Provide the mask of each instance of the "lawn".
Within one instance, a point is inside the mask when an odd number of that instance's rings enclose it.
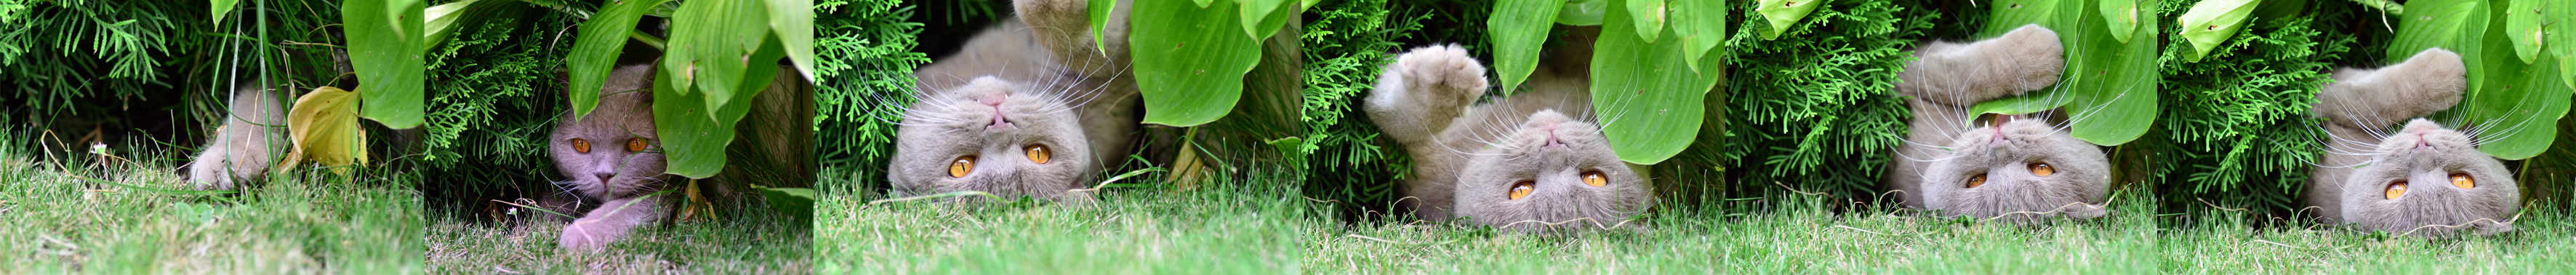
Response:
[[[51,274],[74,273],[125,274],[208,273],[245,274],[329,273],[378,274],[415,274],[423,272],[421,197],[412,187],[417,175],[401,173],[353,182],[329,172],[303,171],[274,175],[269,182],[242,189],[238,194],[191,194],[178,169],[180,160],[142,158],[127,160],[108,158],[109,165],[97,165],[97,155],[74,155],[63,162],[45,161],[44,152],[13,145],[0,147],[0,226],[0,252],[0,274]],[[125,152],[131,156],[168,155],[155,152]],[[149,146],[117,148],[146,148],[120,151],[156,151]],[[68,170],[54,163],[70,163]],[[379,170],[364,174],[388,175]]]
[[[569,221],[536,211],[520,210],[518,215],[549,215],[514,223],[461,220],[452,215],[434,215],[427,228],[429,272],[439,274],[634,274],[661,273],[746,274],[813,274],[810,226],[780,212],[760,207],[749,207],[738,215],[710,221],[673,222],[662,226],[647,226],[601,251],[579,251],[562,249],[557,242],[563,228]]]
[[[2527,210],[2511,235],[2436,240],[2338,229],[2252,225],[2242,214],[2220,211],[2204,216],[2156,214],[2154,198],[2133,187],[2117,192],[2111,218],[2023,225],[1940,218],[1905,210],[1834,210],[1826,198],[1797,195],[1720,201],[1686,209],[1676,206],[1641,217],[1650,229],[1558,234],[1521,234],[1461,225],[1388,222],[1345,223],[1328,219],[1332,207],[1290,195],[1292,191],[1251,188],[1181,191],[1146,189],[1109,190],[1098,204],[1082,205],[1027,201],[975,205],[913,201],[874,203],[850,199],[827,199],[818,206],[818,263],[824,274],[984,273],[988,274],[1287,273],[1336,274],[1428,273],[1485,274],[1623,273],[1628,274],[1830,274],[1853,273],[1932,274],[2017,274],[2062,273],[2109,274],[2289,273],[2310,274],[2542,273],[2575,270],[2576,235],[2566,234],[2566,216]],[[2159,229],[2159,219],[2201,219],[2185,229]]]

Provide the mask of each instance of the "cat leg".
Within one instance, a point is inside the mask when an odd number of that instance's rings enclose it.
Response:
[[[1031,34],[1066,66],[1081,71],[1083,75],[1105,76],[1117,75],[1125,69],[1129,59],[1126,35],[1129,29],[1127,17],[1134,5],[1129,1],[1118,1],[1108,19],[1109,23],[1105,25],[1101,39],[1096,43],[1091,34],[1087,11],[1087,0],[1014,0],[1013,5],[1019,19],[1029,25]]]
[[[623,239],[631,234],[633,230],[666,215],[668,210],[664,204],[666,196],[645,196],[610,200],[565,227],[559,241],[560,247],[584,250],[598,250],[615,241]]]
[[[1943,42],[1934,42],[1916,50],[1915,55],[1919,59],[1908,63],[1897,84],[1897,91],[1903,95],[1940,104],[1966,106],[1996,98],[2020,94],[2054,85],[2065,69],[2062,45],[2056,33],[2046,28],[2035,25],[2025,25],[2002,36],[1963,45]]]
[[[206,144],[202,153],[193,159],[189,166],[189,179],[198,190],[232,190],[238,188],[240,184],[264,179],[270,166],[274,165],[279,151],[289,145],[284,136],[284,112],[277,91],[252,87],[243,87],[232,92],[228,113],[214,138]]]
[[[1397,61],[1385,67],[1362,108],[1387,136],[1409,147],[1434,144],[1436,135],[1448,128],[1450,123],[1464,112],[1465,107],[1485,92],[1488,82],[1484,75],[1485,68],[1475,60],[1461,47],[1452,44],[1418,48],[1400,56]]]

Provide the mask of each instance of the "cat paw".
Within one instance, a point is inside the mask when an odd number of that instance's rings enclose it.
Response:
[[[2402,63],[2394,66],[2398,70],[2383,70],[2401,74],[2388,79],[2398,81],[2399,87],[2403,87],[2393,102],[2416,103],[2407,110],[2418,113],[2427,114],[2451,108],[2459,102],[2466,87],[2465,66],[2458,54],[2437,47],[2419,52]]]
[[[1386,74],[1397,78],[1411,94],[1425,96],[1422,100],[1428,100],[1436,106],[1453,106],[1462,105],[1483,93],[1488,84],[1484,74],[1486,69],[1469,55],[1464,48],[1454,45],[1437,45],[1428,47],[1418,48],[1399,57],[1396,63],[1389,65]]]
[[[218,144],[208,147],[188,165],[189,175],[187,179],[196,190],[233,190],[236,185],[235,179],[231,177],[227,167],[228,153],[225,147]]]
[[[611,234],[600,228],[576,221],[575,223],[565,227],[559,239],[560,247],[567,249],[593,251],[603,249],[610,243],[620,238],[624,234]]]
[[[2005,78],[1999,79],[2006,82],[2004,86],[2014,92],[2038,90],[2055,84],[2065,69],[2064,50],[2058,36],[2053,30],[2033,24],[2023,26],[1992,40],[2001,51],[1996,53],[2000,57],[2011,61],[2009,71],[2004,73]]]

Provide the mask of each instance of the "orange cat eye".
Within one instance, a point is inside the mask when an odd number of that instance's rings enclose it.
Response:
[[[1582,174],[1582,180],[1585,184],[1596,187],[1606,186],[1606,177],[1601,172],[1595,171],[1589,171]]]
[[[2473,178],[2463,173],[2455,173],[2449,176],[2452,184],[2460,188],[2475,188],[2475,183]]]
[[[2038,176],[2048,176],[2054,174],[2054,169],[2046,163],[2033,163],[2028,166],[2031,173]]]
[[[958,177],[962,177],[970,173],[974,168],[975,156],[963,156],[953,161],[949,168],[949,173],[953,178]]]
[[[578,152],[582,153],[586,153],[590,152],[590,146],[589,142],[584,139],[575,138],[571,140],[574,149]]]
[[[1051,157],[1051,151],[1046,146],[1042,145],[1032,144],[1026,148],[1026,154],[1029,160],[1035,163],[1040,164],[1048,163]]]
[[[1534,189],[1534,181],[1521,181],[1514,184],[1510,190],[1508,197],[1510,199],[1518,199],[1523,198],[1531,194]]]
[[[2390,199],[2394,199],[2403,195],[2406,192],[2408,181],[2398,181],[2392,182],[2386,187],[2385,198]]]
[[[626,144],[627,149],[631,152],[640,152],[648,147],[648,141],[644,138],[631,138]]]
[[[1968,188],[1973,188],[1981,186],[1986,181],[1986,177],[1983,175],[1976,175],[1969,178],[1965,186]]]

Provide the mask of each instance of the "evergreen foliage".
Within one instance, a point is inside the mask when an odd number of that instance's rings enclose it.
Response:
[[[817,82],[817,152],[827,178],[856,178],[856,183],[824,188],[824,192],[857,195],[861,198],[874,195],[887,186],[885,170],[893,152],[893,140],[902,109],[913,102],[914,69],[931,61],[925,54],[914,51],[922,24],[910,21],[915,7],[902,5],[896,0],[828,0],[817,2],[816,24]]]
[[[1303,114],[1309,145],[1307,159],[1311,173],[1301,191],[1304,195],[1341,209],[1346,220],[1384,213],[1398,195],[1396,180],[1409,171],[1410,163],[1402,149],[1391,140],[1380,138],[1381,132],[1359,108],[1385,65],[1394,59],[1400,45],[1393,40],[1413,35],[1429,15],[1405,16],[1389,8],[1388,0],[1335,0],[1322,2],[1309,10],[1310,15],[1301,38],[1308,64],[1304,69]]]
[[[1734,192],[1757,192],[1746,195],[1777,194],[1783,186],[1803,192],[1821,192],[1838,197],[1867,201],[1874,200],[1893,147],[1901,143],[1910,111],[1892,89],[1917,40],[1923,38],[1941,15],[1926,9],[1877,0],[1835,0],[1824,4],[1776,40],[1765,40],[1757,35],[1731,35],[1730,76],[1723,85],[1729,95],[1726,149],[1722,159],[1731,162],[1733,182],[1747,183],[1728,188]],[[1735,28],[1734,34],[1760,33],[1771,26],[1750,19]],[[1750,7],[1740,6],[1734,10],[1744,18],[1757,18]]]
[[[2156,149],[2163,160],[2152,166],[2169,209],[2200,209],[2203,202],[2234,208],[2245,207],[2286,214],[2301,206],[2300,196],[2306,187],[2307,174],[2324,151],[2325,131],[2309,109],[2338,62],[2348,60],[2357,42],[2353,35],[2330,30],[2334,24],[2353,19],[2348,3],[2320,1],[2306,4],[2309,12],[2286,18],[2262,18],[2221,44],[2200,62],[2183,61],[2189,46],[2181,36],[2171,36],[2159,61],[2162,66],[2166,113],[2155,123],[2170,146]],[[2160,16],[2177,16],[2199,1],[2170,1],[2157,8]]]

